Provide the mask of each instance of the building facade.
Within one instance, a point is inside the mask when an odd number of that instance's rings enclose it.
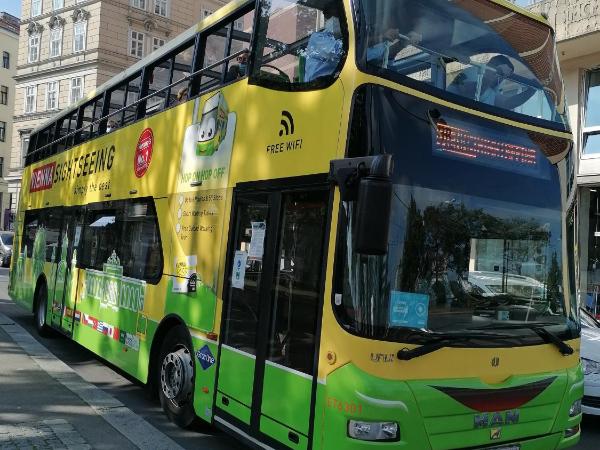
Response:
[[[13,127],[13,118],[15,98],[15,80],[19,39],[19,19],[5,12],[0,12],[0,51],[2,55],[2,64],[0,68],[0,229],[5,229],[9,226],[8,221],[10,217],[8,187],[6,179],[11,151],[11,139]]]
[[[29,141],[29,134],[38,125],[57,112],[82,98],[98,86],[165,43],[226,3],[219,0],[23,0],[16,80],[14,127],[7,180],[11,212],[14,217],[18,203],[24,158]]]
[[[600,0],[546,0],[531,4],[530,9],[535,12],[544,14],[555,30],[558,43],[557,49],[565,84],[571,127],[574,135],[575,145],[568,166],[568,176],[565,188],[567,212],[567,229],[572,229],[576,237],[573,251],[578,262],[577,267],[578,290],[581,302],[600,314]]]

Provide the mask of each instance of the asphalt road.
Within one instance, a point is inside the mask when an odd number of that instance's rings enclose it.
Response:
[[[189,430],[180,429],[167,420],[158,404],[148,398],[142,385],[130,379],[117,369],[108,365],[93,354],[77,344],[58,335],[50,338],[43,338],[38,336],[33,324],[32,315],[14,304],[9,299],[5,288],[9,269],[0,268],[0,312],[6,315],[23,327],[58,358],[75,370],[83,379],[94,384],[116,398],[137,414],[141,416],[184,448],[198,448],[204,450],[242,450],[246,448],[230,437],[210,427],[202,427]],[[600,417],[584,416],[582,427],[583,431],[581,443],[574,449],[581,450],[600,450]]]

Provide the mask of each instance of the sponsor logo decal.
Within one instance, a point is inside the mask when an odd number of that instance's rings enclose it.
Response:
[[[210,350],[209,345],[205,345],[195,353],[203,370],[207,370],[210,367],[215,364],[215,359]]]
[[[53,179],[56,166],[56,162],[53,162],[35,169],[34,169],[31,176],[30,187],[30,192],[35,192],[44,190],[51,189],[53,185]]]
[[[145,174],[149,167],[151,161],[153,149],[153,133],[151,128],[146,128],[140,135],[136,148],[134,159],[134,169],[136,177],[141,178]]]
[[[501,438],[501,428],[492,428],[490,432],[490,439],[492,440],[496,440]]]

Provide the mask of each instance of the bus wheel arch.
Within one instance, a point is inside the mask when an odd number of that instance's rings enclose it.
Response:
[[[191,336],[183,320],[179,316],[171,315],[164,318],[157,331],[152,343],[148,382],[149,391],[154,395],[158,395],[162,407],[171,421],[183,428],[187,427],[193,423],[196,418],[193,404],[194,392],[195,370],[193,358],[193,350]]]
[[[34,321],[36,329],[40,336],[49,336],[50,327],[46,324],[46,320],[48,301],[48,290],[46,277],[42,274],[38,278],[34,292],[32,304],[32,311],[34,315]]]

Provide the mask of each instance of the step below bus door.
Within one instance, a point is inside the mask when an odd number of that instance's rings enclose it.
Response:
[[[83,210],[78,208],[77,210],[66,210],[63,216],[60,235],[56,245],[55,262],[52,267],[54,282],[54,292],[52,304],[51,322],[52,326],[70,335],[73,329],[78,281],[77,256],[77,248],[81,239],[82,228],[84,216]]]
[[[233,220],[232,224],[224,295],[225,301],[222,326],[215,410],[215,422],[221,426],[250,436],[259,441],[296,449],[307,449],[311,436],[310,418],[315,396],[317,324],[322,295],[322,277],[325,258],[325,240],[329,201],[329,189],[320,185],[313,188],[260,193],[234,193]]]

